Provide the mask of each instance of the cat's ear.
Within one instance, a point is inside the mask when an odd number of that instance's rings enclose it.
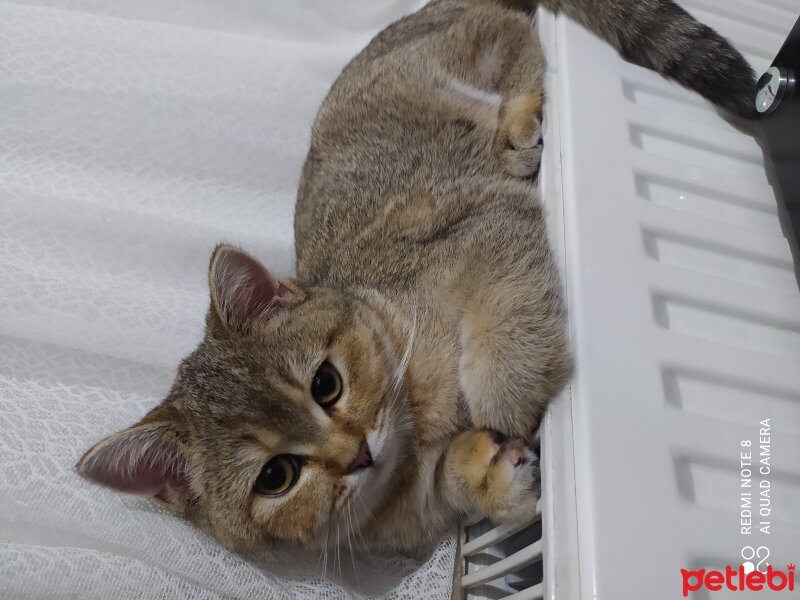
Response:
[[[226,328],[243,333],[249,332],[251,326],[256,320],[268,318],[284,308],[292,296],[292,292],[275,278],[259,261],[237,248],[227,245],[218,245],[212,256],[209,269],[209,284],[211,295],[212,310]]]
[[[77,463],[76,468],[79,474],[91,481],[122,492],[152,496],[171,504],[177,504],[179,500],[186,498],[190,491],[188,475],[188,462],[177,441],[177,433],[169,423],[149,423],[137,425],[107,437],[90,448]]]

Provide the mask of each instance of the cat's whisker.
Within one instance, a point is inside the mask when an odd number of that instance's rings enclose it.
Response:
[[[351,560],[356,578],[360,584],[360,575],[357,568],[350,534],[352,527],[352,522],[351,505],[352,504],[348,503],[347,508],[347,536],[348,544],[350,552]]]
[[[328,516],[325,539],[325,543],[323,551],[323,563],[322,580],[325,581],[325,577],[327,568],[328,560],[330,535],[331,529],[331,520],[334,511],[335,497],[331,503]]]
[[[366,505],[362,497],[358,495],[358,499],[361,504],[361,505],[367,516],[367,520],[373,520],[374,516],[372,512]]]
[[[405,351],[394,374],[393,383],[393,387],[398,388],[402,382],[410,362],[411,354],[416,336],[417,320],[417,305],[415,301],[413,305],[413,317],[411,329],[408,338]]]
[[[401,427],[405,428],[410,427],[414,424],[412,418],[409,414],[402,414],[400,415],[393,415],[392,424],[393,428],[397,427]]]
[[[318,561],[318,567],[321,560],[322,564],[322,568],[321,579],[323,583],[326,581],[325,572],[326,574],[327,558],[327,548],[323,548],[320,558]],[[319,589],[315,593],[315,599],[319,594]]]
[[[339,567],[339,576],[341,579],[341,566],[339,550],[340,537],[339,516],[337,513],[336,520],[336,524],[337,532],[335,541],[336,543],[335,552],[336,550],[336,560],[335,567],[337,566]],[[335,569],[334,567],[334,576],[335,574]]]
[[[384,416],[381,427],[382,431],[388,421],[392,422],[392,429],[385,433],[387,437],[395,433],[394,429],[398,421],[410,421],[410,414],[400,410],[401,406],[399,400],[402,390],[399,388],[393,390],[391,401],[384,411]],[[398,419],[398,413],[400,413],[400,419]]]
[[[413,424],[410,418],[406,417],[393,423],[391,428],[385,431],[385,435],[389,437],[397,433],[405,432],[412,428]]]
[[[373,556],[369,550],[369,547],[364,538],[360,527],[356,532],[356,533],[361,542],[361,548],[362,552],[366,553],[370,560],[373,560]],[[367,516],[367,520],[370,521],[374,520],[374,517],[372,513],[367,507],[362,498],[359,495],[359,500]]]
[[[412,323],[405,349],[399,360],[395,357],[396,363],[395,370],[389,382],[389,389],[383,394],[389,398],[389,403],[384,414],[394,414],[398,406],[402,393],[402,384],[410,362],[411,354],[416,336],[417,320],[417,304],[414,302]],[[377,427],[382,427],[382,424]]]

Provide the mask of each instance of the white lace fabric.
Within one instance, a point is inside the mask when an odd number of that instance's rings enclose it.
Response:
[[[282,275],[293,271],[292,213],[297,182],[314,114],[340,68],[384,25],[419,6],[422,0],[136,0],[0,0],[0,599],[344,598],[363,597],[449,599],[456,548],[453,535],[426,558],[390,557],[351,560],[348,550],[329,555],[324,580],[320,556],[272,551],[250,560],[227,552],[196,529],[145,500],[116,494],[84,482],[73,471],[74,463],[91,443],[136,421],[168,391],[176,364],[200,339],[208,299],[206,269],[211,250],[220,240],[240,244]]]

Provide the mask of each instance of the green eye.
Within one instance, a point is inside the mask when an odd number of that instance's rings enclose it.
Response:
[[[278,496],[286,492],[296,483],[300,470],[300,466],[298,461],[293,455],[282,455],[273,458],[263,467],[254,485],[254,491],[259,494],[266,496]]]
[[[325,361],[318,369],[313,378],[311,385],[311,392],[314,399],[318,404],[324,408],[329,408],[340,398],[343,389],[341,377],[333,366],[329,362]]]

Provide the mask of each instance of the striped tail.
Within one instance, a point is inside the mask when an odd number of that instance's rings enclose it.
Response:
[[[755,118],[757,114],[754,103],[756,88],[755,73],[744,57],[724,38],[711,28],[699,22],[672,0],[538,0],[487,0],[514,9],[532,11],[538,3],[554,11],[562,12],[587,27],[615,47],[625,59],[635,64],[651,69],[697,92],[717,105],[740,117]]]

